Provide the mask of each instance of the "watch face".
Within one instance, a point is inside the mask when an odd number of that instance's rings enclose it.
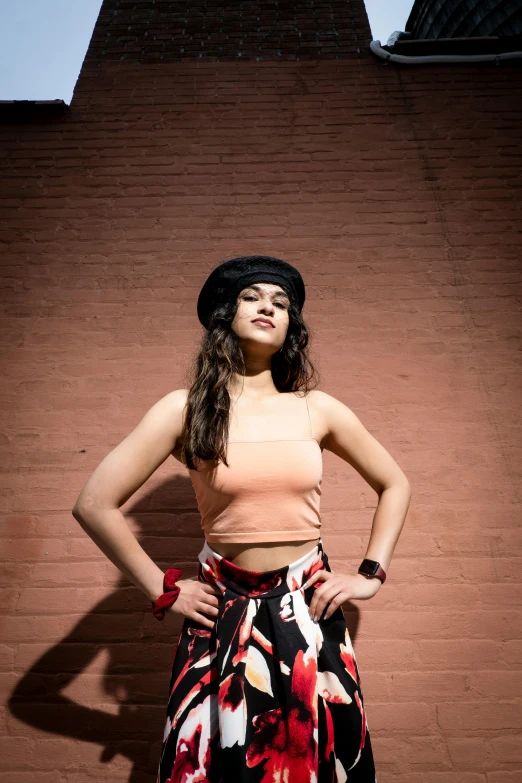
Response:
[[[362,563],[360,567],[359,571],[370,576],[374,576],[378,569],[379,563],[376,561],[365,559]]]

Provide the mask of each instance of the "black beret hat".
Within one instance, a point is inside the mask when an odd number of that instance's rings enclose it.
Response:
[[[208,329],[210,316],[217,306],[227,301],[234,300],[241,290],[256,282],[270,282],[279,284],[296,304],[300,313],[305,300],[305,286],[301,275],[297,269],[290,264],[280,259],[268,256],[253,255],[233,258],[222,263],[213,270],[205,282],[198,297],[197,308],[198,317],[203,326]]]

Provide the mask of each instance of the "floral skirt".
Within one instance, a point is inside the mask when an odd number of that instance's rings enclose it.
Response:
[[[315,587],[300,588],[319,569],[331,571],[321,540],[310,552],[282,568],[263,572],[244,570],[216,553],[206,541],[200,553],[198,579],[216,585],[223,595],[214,630],[186,617],[174,655],[162,750],[156,783],[373,783],[377,781],[357,662],[341,607],[326,620],[312,621],[308,609]]]

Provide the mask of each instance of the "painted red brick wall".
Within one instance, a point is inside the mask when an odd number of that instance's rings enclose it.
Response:
[[[349,4],[361,51],[309,60],[292,46],[282,54],[258,58],[256,35],[245,60],[176,58],[176,47],[143,46],[138,61],[113,12],[151,14],[150,3],[105,3],[70,106],[64,117],[1,127],[2,170],[0,212],[3,259],[2,365],[3,369],[1,678],[6,699],[1,730],[0,759],[3,783],[91,783],[97,781],[155,783],[172,657],[181,624],[155,622],[146,598],[103,557],[69,512],[82,486],[99,462],[135,425],[156,399],[186,383],[185,372],[203,334],[195,310],[197,294],[211,268],[235,254],[272,253],[300,267],[307,285],[306,313],[322,389],[344,401],[398,461],[413,486],[412,504],[384,586],[373,600],[344,607],[359,664],[379,783],[513,783],[521,780],[520,465],[520,307],[521,69],[515,65],[386,66],[367,51],[370,37],[362,3]],[[123,508],[128,523],[160,567],[179,563],[191,576],[203,541],[193,491],[183,467],[171,457]],[[358,474],[339,458],[324,452],[323,539],[334,570],[353,572],[364,555],[377,497]]]

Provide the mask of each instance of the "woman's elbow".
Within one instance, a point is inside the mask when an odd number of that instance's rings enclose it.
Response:
[[[75,503],[71,512],[73,516],[80,524],[86,520],[89,516],[97,507],[96,499],[90,494],[85,493],[83,489]]]

